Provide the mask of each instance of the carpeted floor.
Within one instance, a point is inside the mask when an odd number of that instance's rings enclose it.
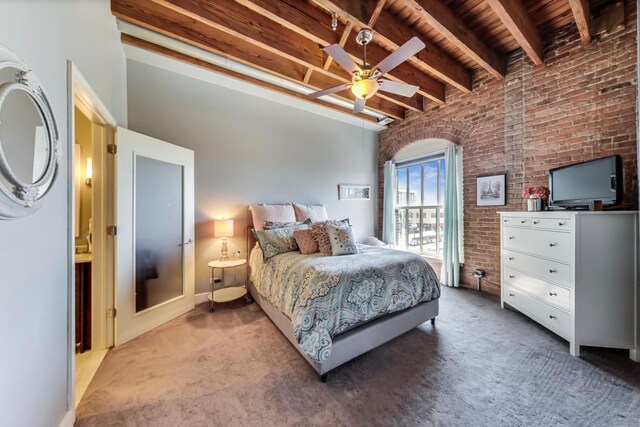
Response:
[[[370,425],[393,426],[569,425],[578,426],[640,426],[640,365],[629,360],[627,352],[583,347],[583,357],[577,360],[568,354],[568,343],[516,312],[500,309],[497,298],[465,290],[443,289],[441,313],[434,328],[428,323],[331,372],[327,384],[320,383],[317,375],[255,304],[233,303],[211,314],[203,304],[189,313],[108,353],[77,410],[78,426],[156,426],[253,425],[258,426],[303,425],[358,426]]]

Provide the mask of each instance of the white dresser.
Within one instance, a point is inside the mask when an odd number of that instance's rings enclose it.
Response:
[[[629,211],[595,212],[556,211],[550,212],[500,212],[501,230],[501,267],[502,271],[501,302],[503,308],[506,303],[570,342],[570,354],[580,356],[580,345],[629,349],[631,358],[639,362],[638,343],[638,298],[636,262],[637,257],[638,213]]]

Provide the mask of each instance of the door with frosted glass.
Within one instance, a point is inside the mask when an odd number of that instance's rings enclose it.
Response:
[[[117,233],[116,294],[116,345],[122,344],[194,308],[194,155],[193,151],[118,127],[117,182]]]

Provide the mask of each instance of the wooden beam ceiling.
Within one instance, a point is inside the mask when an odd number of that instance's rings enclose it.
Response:
[[[241,39],[234,37],[227,33],[210,27],[201,22],[150,1],[126,0],[112,0],[112,14],[126,21],[203,49],[270,73],[302,85],[306,67],[296,62],[288,61],[281,56],[269,50],[262,49]],[[404,119],[404,108],[381,97],[373,97],[367,101],[367,108],[397,119]],[[306,86],[316,89],[321,89],[338,85],[344,83],[346,79],[337,79],[322,73],[315,73]],[[348,90],[335,95],[342,98],[353,102],[354,97]]]
[[[453,10],[439,0],[404,0],[423,20],[445,37],[454,45],[459,49],[463,51],[477,63],[497,78],[502,79],[506,72],[506,62],[475,33],[471,30]]]
[[[257,14],[271,19],[301,36],[312,40],[323,47],[340,42],[345,42],[343,46],[356,62],[360,63],[362,59],[362,47],[355,42],[355,36],[348,32],[346,36],[337,41],[335,36],[346,33],[346,26],[339,22],[336,32],[330,28],[331,17],[319,9],[305,2],[298,0],[235,0]],[[420,86],[418,93],[440,104],[445,103],[444,85],[415,67],[407,63],[403,63],[386,76],[393,80]],[[390,52],[372,42],[367,47],[367,57],[370,63],[375,64],[388,56]],[[422,110],[421,101],[411,105],[411,109]],[[372,7],[367,19],[371,19],[375,9]],[[373,6],[377,5],[372,2],[362,2]],[[393,99],[406,99],[401,96]]]
[[[385,75],[391,80],[419,86],[418,93],[410,98],[380,91],[366,102],[368,109],[398,120],[404,119],[405,110],[423,111],[425,98],[443,105],[445,101],[445,84],[465,92],[472,91],[472,70],[483,68],[496,78],[503,78],[507,69],[504,55],[521,46],[536,65],[543,64],[543,34],[567,24],[573,15],[584,44],[591,42],[589,0],[547,0],[537,3],[530,0],[111,0],[113,14],[121,19],[204,50],[220,55],[314,90],[320,90],[351,82],[352,76],[324,52],[322,48],[338,43],[358,64],[362,63],[363,47],[357,44],[355,35],[361,28],[373,28],[375,37],[367,47],[367,64],[375,66],[399,47],[414,37],[420,38],[427,46]],[[239,74],[148,42],[124,36],[124,42],[266,87],[342,111],[348,110],[269,83]],[[356,99],[348,89],[331,96],[352,102]],[[332,14],[336,14],[338,24],[332,29]]]
[[[591,42],[590,25],[590,6],[588,0],[569,0],[569,4],[571,8],[578,29],[583,43],[585,46]]]
[[[266,82],[245,75],[190,56],[158,45],[126,34],[122,34],[121,39],[122,43],[140,48],[174,59],[238,79],[247,82],[298,98],[303,100],[309,102],[341,112],[351,114],[351,110],[322,100],[311,98],[306,95]],[[361,113],[356,115],[362,119],[377,124],[377,120],[373,117]]]
[[[385,44],[393,49],[397,48],[413,37],[416,36],[422,39],[421,35],[416,32],[385,10],[381,10],[374,25],[369,25],[369,17],[372,13],[371,6],[372,2],[358,2],[350,0],[315,0],[324,7],[347,17],[350,21],[355,23],[359,28],[370,27],[375,30],[374,41],[378,38]],[[424,72],[428,73],[449,84],[465,92],[470,92],[472,87],[470,70],[469,71],[452,59],[436,46],[430,43],[426,43],[426,47],[408,61]]]
[[[485,0],[519,43],[519,44],[537,66],[543,64],[543,50],[542,37],[538,29],[528,13],[521,0]]]

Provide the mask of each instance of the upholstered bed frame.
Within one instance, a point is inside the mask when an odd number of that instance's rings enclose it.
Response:
[[[435,319],[439,313],[439,302],[437,298],[405,310],[378,318],[349,330],[333,338],[332,350],[328,360],[322,363],[314,361],[307,357],[300,348],[297,343],[291,321],[270,302],[259,293],[250,280],[248,280],[248,289],[255,301],[284,335],[318,373],[322,381],[325,382],[329,371],[397,337],[429,320],[435,325]],[[248,244],[247,255],[256,243],[251,227],[249,226],[247,240]]]

